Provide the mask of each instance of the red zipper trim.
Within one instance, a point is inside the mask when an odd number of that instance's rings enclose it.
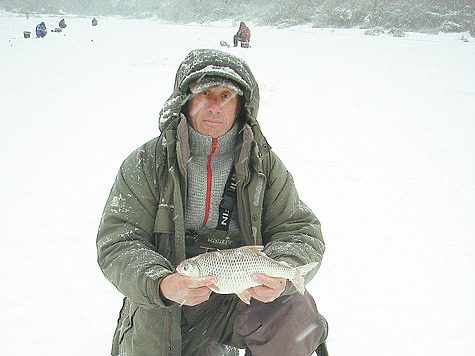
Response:
[[[210,204],[211,192],[212,174],[211,165],[211,157],[214,156],[218,155],[220,150],[219,146],[217,144],[217,138],[212,138],[212,144],[209,150],[209,153],[207,157],[207,187],[206,196],[205,213],[204,220],[202,226],[204,227],[208,219],[209,215]],[[217,148],[217,152],[215,154],[215,152]]]

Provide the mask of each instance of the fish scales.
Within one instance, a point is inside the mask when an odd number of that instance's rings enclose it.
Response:
[[[241,295],[246,289],[260,285],[251,277],[255,273],[261,273],[271,277],[276,277],[288,279],[292,282],[300,293],[304,293],[304,284],[302,276],[315,267],[318,263],[312,263],[299,267],[293,267],[284,262],[274,260],[270,258],[262,251],[263,246],[244,246],[239,248],[215,251],[201,254],[183,261],[177,268],[177,272],[183,275],[193,277],[215,276],[217,280],[214,286],[209,287],[217,293],[224,294],[235,293],[248,304],[248,299],[244,300]]]
[[[273,277],[279,277],[288,279],[292,279],[295,275],[296,269],[291,267],[287,267],[254,250],[249,249],[247,250],[229,250],[217,251],[206,254],[201,258],[196,259],[197,268],[200,272],[199,276],[206,276],[211,275],[217,278],[218,293],[224,294],[235,293],[258,285],[251,276],[255,273],[261,273]]]

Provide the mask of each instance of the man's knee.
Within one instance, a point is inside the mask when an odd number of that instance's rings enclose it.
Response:
[[[240,314],[236,321],[237,332],[244,337],[245,342],[255,355],[275,354],[309,355],[316,349],[318,345],[326,339],[328,326],[326,320],[318,312],[312,297],[306,291],[306,295],[296,294],[281,297],[270,303],[264,303],[254,300],[249,307]]]

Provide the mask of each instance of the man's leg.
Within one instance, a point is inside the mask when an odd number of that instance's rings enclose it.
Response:
[[[236,318],[242,311],[247,306],[239,300],[236,295],[221,295],[212,293],[210,300],[193,307],[183,307],[182,323],[181,327],[182,337],[182,354],[189,356],[198,356],[233,355],[237,353],[233,348],[218,344],[221,343],[231,345],[229,342],[233,333]],[[245,344],[240,340],[241,344],[234,346],[244,348]]]
[[[238,340],[242,338],[253,356],[279,355],[310,356],[326,338],[328,326],[327,322],[318,312],[312,296],[307,292],[303,295],[298,293],[288,296],[280,297],[270,303],[263,303],[256,300],[251,300],[251,305],[237,316],[235,324],[235,332],[232,344],[239,344]]]

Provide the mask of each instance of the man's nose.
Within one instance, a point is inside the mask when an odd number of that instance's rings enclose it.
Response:
[[[218,112],[221,110],[221,106],[219,100],[216,99],[218,98],[210,97],[208,100],[207,105],[209,110],[213,112]]]

